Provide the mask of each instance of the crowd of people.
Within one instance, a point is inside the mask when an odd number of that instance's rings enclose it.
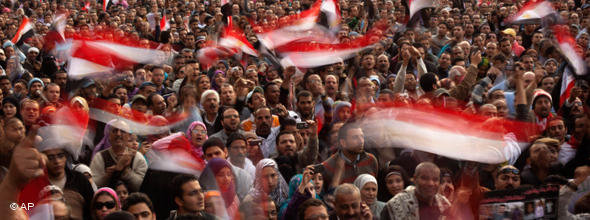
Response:
[[[552,184],[560,186],[558,217],[562,219],[587,219],[590,215],[590,86],[587,75],[577,76],[565,95],[565,78],[577,75],[559,48],[550,29],[542,24],[511,25],[503,21],[527,4],[522,0],[466,1],[439,0],[435,8],[424,9],[410,23],[408,2],[400,0],[337,0],[341,20],[335,38],[340,42],[350,41],[366,35],[376,22],[383,21],[389,25],[374,45],[349,59],[315,68],[301,68],[277,65],[272,58],[281,56],[271,50],[265,56],[219,57],[211,64],[204,64],[197,54],[219,37],[228,16],[257,50],[264,51],[256,33],[284,26],[283,17],[297,14],[311,7],[313,0],[273,1],[235,0],[223,5],[218,0],[110,0],[105,8],[102,1],[57,0],[53,1],[7,1],[0,2],[0,67],[1,130],[0,139],[0,216],[4,219],[25,219],[29,213],[22,209],[13,209],[12,203],[51,204],[54,219],[454,219],[479,219],[479,205],[486,192]],[[498,129],[507,122],[522,122],[520,141],[503,163],[489,164],[465,161],[407,148],[368,138],[368,132],[358,123],[380,110],[413,107],[481,117]],[[78,79],[68,72],[70,63],[54,53],[57,44],[48,40],[54,19],[61,14],[67,15],[64,37],[122,42],[138,47],[162,50],[172,54],[169,65],[135,64],[116,71]],[[551,1],[566,23],[565,27],[575,39],[575,51],[589,64],[590,4],[584,0]],[[81,146],[66,146],[36,132],[51,123],[50,117],[65,107],[90,114]],[[202,166],[196,174],[178,169],[162,169],[155,152],[176,145]],[[19,43],[12,41],[25,17],[32,22],[35,33]],[[133,134],[135,124],[170,127],[167,131],[148,135]],[[105,122],[95,116],[97,108],[121,116]],[[179,123],[170,123],[170,117],[185,115]],[[497,212],[493,219],[515,218]],[[160,20],[165,16],[168,22],[164,29]]]

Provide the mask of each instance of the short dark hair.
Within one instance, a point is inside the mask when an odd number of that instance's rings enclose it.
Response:
[[[322,201],[314,198],[311,198],[307,200],[299,206],[297,214],[299,220],[304,220],[305,215],[305,211],[310,207],[316,207],[323,206],[325,209],[325,206]]]
[[[456,63],[463,61],[465,61],[465,59],[461,57],[457,57],[453,59],[451,63],[451,65],[456,65]]]
[[[152,202],[148,196],[144,193],[140,192],[136,192],[129,194],[122,207],[123,210],[127,211],[130,207],[131,206],[142,203],[146,204],[152,213],[154,212],[154,207]]]
[[[214,137],[208,139],[203,143],[202,148],[203,153],[206,152],[207,149],[211,147],[218,147],[222,149],[222,150],[227,148],[226,147],[222,140],[218,138]]]
[[[229,149],[232,143],[237,140],[242,140],[247,143],[247,140],[244,135],[243,135],[238,132],[234,132],[230,134],[226,143],[227,148]]]
[[[182,199],[183,191],[182,186],[186,183],[193,181],[198,181],[198,179],[196,176],[188,174],[180,174],[172,179],[171,184],[173,194],[173,198],[179,197],[178,198]]]
[[[424,92],[429,92],[434,90],[434,86],[436,83],[436,78],[435,74],[431,73],[426,73],[419,79],[420,86]]]
[[[161,95],[156,92],[153,93],[151,93],[147,98],[147,106],[150,107],[154,105],[153,100],[152,102],[153,97],[157,96],[155,95]]]
[[[301,97],[313,97],[312,93],[310,91],[304,90],[302,91],[298,93],[297,92],[296,99],[299,100],[300,98]]]
[[[289,134],[294,136],[295,137],[296,137],[295,132],[289,131],[287,131],[283,130],[285,131],[280,131],[276,137],[276,140],[275,141],[277,146],[279,144],[279,140],[281,136]]]
[[[338,141],[339,140],[346,138],[348,135],[348,131],[352,129],[360,129],[360,127],[357,123],[353,122],[349,122],[345,124],[339,129],[338,137]]]

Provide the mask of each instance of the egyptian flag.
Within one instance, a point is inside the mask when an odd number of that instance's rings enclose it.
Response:
[[[258,52],[254,48],[247,40],[244,33],[236,27],[233,26],[232,17],[227,17],[228,21],[228,25],[224,28],[223,32],[223,36],[219,40],[219,46],[224,47],[228,49],[236,49],[242,52],[253,56],[258,57]]]
[[[57,44],[63,43],[65,41],[65,37],[64,32],[65,31],[67,15],[65,14],[61,14],[54,18],[54,19],[47,34],[44,36],[45,42],[45,46],[44,44],[43,50],[48,52],[53,50]]]
[[[430,153],[458,160],[473,161],[488,164],[497,164],[507,162],[512,165],[529,144],[527,137],[535,134],[534,124],[527,122],[521,122],[500,118],[489,118],[477,115],[469,115],[444,109],[412,107],[392,107],[367,115],[365,120],[359,124],[365,133],[365,138],[378,142],[378,146],[386,148],[393,147],[407,148]]]
[[[435,6],[435,2],[432,0],[408,0],[408,4],[410,9],[410,13],[409,17],[410,19],[419,11],[425,8],[437,7]]]
[[[574,39],[570,34],[566,27],[561,25],[554,25],[552,28],[557,41],[561,52],[568,62],[568,64],[565,68],[563,72],[560,93],[560,99],[559,106],[562,106],[565,101],[569,98],[571,90],[574,86],[575,79],[575,75],[585,75],[587,71],[587,66],[583,58],[580,53],[576,51],[577,44]]]
[[[82,8],[81,10],[86,11],[87,12],[91,9],[90,2],[86,2]]]
[[[111,0],[103,0],[103,11],[106,12],[108,8],[111,4]]]
[[[21,24],[17,32],[11,41],[16,45],[19,46],[23,44],[25,40],[31,37],[35,34],[34,29],[32,22],[30,22],[29,18],[25,16],[23,19]]]
[[[335,31],[337,30],[339,25],[341,21],[341,15],[337,0],[324,0],[321,5],[320,7],[320,11],[325,15],[327,19],[327,23],[330,30]]]
[[[88,112],[81,109],[73,108],[68,106],[64,106],[56,111],[56,112],[50,115],[49,125],[39,128],[38,135],[42,137],[43,141],[38,144],[37,147],[40,151],[48,150],[57,147],[62,147],[73,156],[74,159],[77,159],[80,153],[83,141],[85,140],[92,141],[86,137],[86,132],[88,124],[89,118]]]
[[[512,24],[540,24],[543,19],[548,16],[557,14],[557,13],[552,5],[549,1],[538,1],[536,2],[532,1],[528,1],[520,10],[518,13],[505,19],[503,23]]]
[[[165,10],[163,10],[162,15],[162,17],[160,21],[159,20],[160,30],[163,31],[169,30],[170,26],[169,22],[166,17],[166,13]]]
[[[72,78],[82,78],[91,74],[109,72],[115,70],[120,70],[139,63],[144,64],[149,64],[160,65],[165,64],[169,61],[170,54],[160,50],[125,45],[115,42],[91,40],[73,40],[70,51],[69,68],[68,72]]]
[[[190,140],[185,137],[184,133],[178,132],[158,140],[153,143],[150,151],[146,153],[146,156],[150,162],[150,169],[178,173],[182,173],[200,175],[204,169],[206,164],[202,157],[196,153],[190,143]]]

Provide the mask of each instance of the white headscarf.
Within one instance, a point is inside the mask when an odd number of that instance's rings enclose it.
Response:
[[[369,174],[363,174],[359,176],[358,176],[353,183],[359,190],[363,190],[362,189],[365,185],[366,184],[371,182],[376,184],[377,185],[378,185],[377,181],[375,177]]]
[[[262,172],[263,168],[268,167],[273,167],[277,173],[279,177],[278,178],[278,184],[276,188],[271,191],[268,195],[276,204],[282,204],[288,197],[288,186],[285,180],[278,169],[277,163],[272,159],[265,158],[259,161],[256,166],[256,170],[254,186],[249,193],[253,198],[258,199],[267,194],[264,192],[262,180]]]

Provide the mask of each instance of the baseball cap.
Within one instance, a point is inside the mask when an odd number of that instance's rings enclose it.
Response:
[[[506,29],[501,32],[501,33],[513,36],[513,37],[516,36],[516,31],[512,28],[508,28]]]
[[[248,93],[246,98],[246,102],[247,104],[250,100],[250,99],[254,93],[260,93],[264,95],[264,90],[259,86],[255,86],[253,90]]]

